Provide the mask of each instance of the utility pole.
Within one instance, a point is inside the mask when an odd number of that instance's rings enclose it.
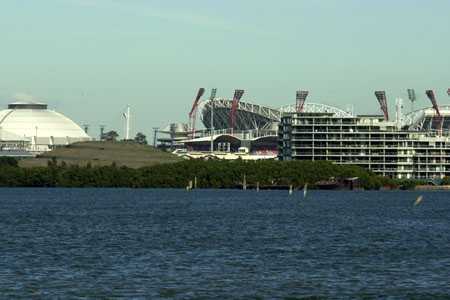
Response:
[[[157,135],[159,128],[160,127],[153,127],[154,134],[153,139],[153,145],[156,149],[157,139]]]
[[[89,128],[89,124],[83,124],[83,127],[86,134],[88,134]]]
[[[39,150],[38,149],[38,126],[35,126],[35,151]]]
[[[103,125],[100,125],[100,141],[104,140],[104,135],[105,127],[107,126]]]

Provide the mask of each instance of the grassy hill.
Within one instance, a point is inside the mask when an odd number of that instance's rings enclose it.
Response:
[[[93,166],[101,166],[110,165],[114,162],[118,166],[127,166],[132,168],[136,168],[163,163],[170,163],[182,160],[173,154],[161,151],[150,146],[124,142],[83,142],[73,144],[66,147],[58,148],[52,151],[43,154],[35,158],[24,159],[19,162],[20,167],[27,167],[47,166],[48,161],[54,158],[60,163],[64,162],[69,165],[75,165],[84,166],[89,163]]]

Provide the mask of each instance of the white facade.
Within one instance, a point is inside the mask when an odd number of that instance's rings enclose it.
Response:
[[[15,102],[8,105],[8,109],[0,111],[0,140],[3,144],[20,141],[27,145],[29,151],[38,152],[49,151],[52,147],[57,146],[67,145],[75,142],[92,140],[77,124],[65,116],[55,111],[47,109],[47,105],[42,103],[26,102]]]
[[[383,116],[365,116],[339,117],[332,113],[285,113],[281,120],[278,134],[279,160],[286,160],[329,161],[343,165],[356,165],[369,170],[379,175],[401,179],[441,179],[450,175],[450,132],[444,131],[442,136],[434,129],[424,131],[414,130],[407,128],[399,128],[396,122],[385,121]],[[431,123],[432,115],[427,122]]]

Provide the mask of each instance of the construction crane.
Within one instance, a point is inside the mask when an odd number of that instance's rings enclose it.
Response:
[[[387,102],[386,92],[384,91],[375,91],[375,95],[380,105],[380,107],[384,115],[385,122],[389,120],[389,116]]]
[[[440,112],[439,106],[438,106],[434,91],[432,90],[427,90],[426,93],[427,96],[431,102],[436,114],[432,119],[432,128],[436,128],[440,136],[442,135],[443,125],[444,118],[443,117]]]
[[[233,134],[236,121],[236,117],[238,105],[240,100],[242,97],[244,93],[244,90],[240,89],[236,89],[234,93],[233,102],[232,100],[232,105],[230,113],[230,122],[232,133]]]
[[[192,138],[195,138],[196,123],[198,108],[200,101],[200,100],[203,95],[205,91],[205,89],[204,88],[200,88],[197,93],[197,95],[195,99],[191,110],[189,114],[189,124],[191,132]]]
[[[301,113],[299,112],[303,112],[304,106],[304,104],[309,93],[308,91],[306,91],[300,90],[296,92],[296,112]]]

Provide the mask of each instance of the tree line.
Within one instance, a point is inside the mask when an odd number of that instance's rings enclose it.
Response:
[[[116,130],[112,130],[101,134],[101,138],[99,138],[103,141],[114,142],[118,141],[119,137],[119,135]],[[138,144],[145,145],[149,144],[148,143],[146,135],[140,132],[138,132],[135,137],[134,139],[130,140]]]
[[[235,188],[242,185],[244,176],[247,184],[273,187],[290,185],[301,188],[306,184],[313,188],[315,183],[332,178],[341,178],[358,177],[362,188],[370,190],[385,187],[399,188],[397,187],[409,188],[416,185],[417,181],[400,181],[378,176],[366,170],[356,166],[342,166],[323,161],[247,161],[237,160],[233,161],[213,160],[208,161],[196,160],[183,161],[175,163],[158,165],[136,169],[125,167],[119,167],[114,164],[107,166],[85,166],[67,165],[54,160],[50,160],[47,167],[20,168],[15,159],[3,158],[0,161],[0,186],[5,187],[117,187],[140,188],[185,188],[192,181],[196,181],[198,188]]]

